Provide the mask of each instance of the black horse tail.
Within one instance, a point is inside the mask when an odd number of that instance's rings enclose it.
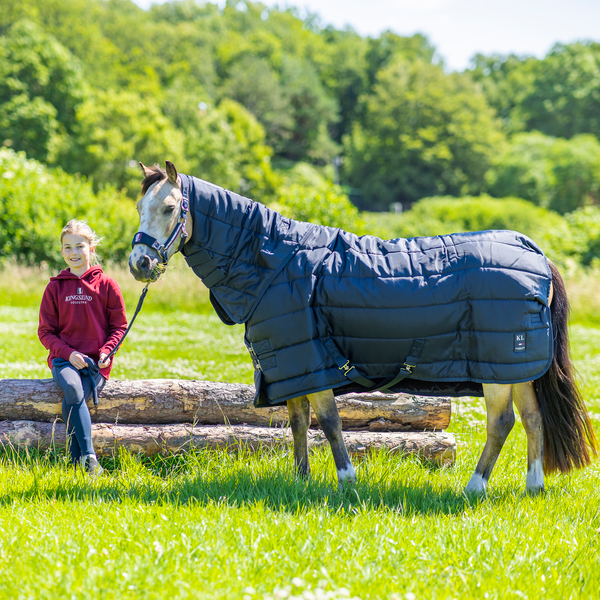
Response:
[[[540,378],[534,381],[543,427],[544,446],[543,451],[544,460],[543,465],[545,474],[556,471],[567,472],[574,468],[586,467],[598,453],[598,444],[585,404],[574,379],[574,372],[569,354],[567,322],[569,308],[565,286],[559,271],[553,263],[548,261],[551,270],[554,295],[551,304],[551,314],[553,338],[553,358],[549,370]]]

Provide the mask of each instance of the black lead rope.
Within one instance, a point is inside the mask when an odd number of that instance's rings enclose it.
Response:
[[[143,290],[138,302],[135,312],[125,332],[120,340],[113,350],[109,353],[105,359],[105,361],[109,359],[116,353],[119,348],[132,327],[135,320],[137,316],[141,310],[143,303],[148,291],[149,283],[147,283]]]
[[[80,376],[89,378],[91,383],[94,406],[98,406],[98,394],[96,378],[100,371],[99,367],[92,358],[86,357],[85,359],[87,366],[79,370]],[[148,290],[149,283],[147,283],[139,299],[138,304],[133,317],[130,322],[124,334],[115,347],[106,357],[105,361],[110,359],[117,351],[128,334],[135,320],[141,309]],[[63,362],[68,363],[68,361]]]

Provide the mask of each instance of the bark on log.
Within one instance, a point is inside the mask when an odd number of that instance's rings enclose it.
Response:
[[[249,385],[220,383],[194,380],[176,380],[158,379],[131,381],[109,380],[101,394],[98,408],[88,402],[93,422],[144,424],[188,423],[211,424],[248,424],[268,426],[278,426],[288,422],[287,407],[253,408],[254,387]],[[367,428],[372,431],[445,430],[450,422],[450,397],[440,398],[375,392],[363,394],[349,394],[337,397],[337,404],[345,429]],[[30,420],[51,422],[61,415],[62,391],[52,380],[36,380],[0,379],[0,420]],[[317,424],[313,416],[312,425]]]
[[[232,452],[244,447],[253,450],[269,447],[294,444],[289,428],[242,426],[174,424],[168,425],[126,425],[94,424],[92,428],[93,444],[99,456],[113,455],[119,446],[132,452],[151,455],[161,453],[165,454],[183,452],[190,448],[226,448]],[[456,444],[453,434],[445,432],[386,432],[353,431],[342,433],[350,454],[362,455],[372,450],[387,448],[391,451],[418,455],[422,458],[440,464],[448,465],[453,463],[456,455]],[[60,449],[65,447],[65,426],[61,423],[22,421],[0,421],[0,448],[35,448],[43,450],[53,447]],[[323,433],[318,430],[309,430],[309,443],[312,448],[328,444]]]

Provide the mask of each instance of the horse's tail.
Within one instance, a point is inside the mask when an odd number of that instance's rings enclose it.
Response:
[[[549,473],[555,471],[567,472],[574,468],[579,468],[589,465],[593,456],[597,455],[598,443],[583,399],[575,382],[573,369],[569,355],[567,320],[569,308],[565,286],[559,271],[552,262],[548,261],[551,270],[554,295],[551,304],[551,314],[553,338],[553,356],[551,365],[548,371],[534,383],[543,425],[544,449],[544,472]]]

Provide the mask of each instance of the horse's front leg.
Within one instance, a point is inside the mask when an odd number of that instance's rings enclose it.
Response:
[[[310,405],[306,396],[302,396],[287,401],[289,416],[294,442],[294,460],[297,473],[302,477],[310,477],[310,466],[308,452],[307,432],[310,424]]]
[[[320,425],[326,437],[330,444],[337,471],[338,482],[341,488],[347,483],[356,482],[356,474],[347,451],[342,435],[342,422],[335,402],[335,398],[332,390],[329,390],[307,395],[314,410]]]
[[[483,384],[484,394],[487,412],[487,437],[485,446],[474,473],[466,487],[466,491],[480,493],[485,491],[494,466],[505,442],[514,425],[515,419],[512,403],[512,385],[488,384]]]
[[[526,492],[536,494],[544,491],[543,452],[543,425],[535,390],[532,382],[513,384],[513,399],[521,416],[523,425],[527,435],[528,469],[526,480]]]

